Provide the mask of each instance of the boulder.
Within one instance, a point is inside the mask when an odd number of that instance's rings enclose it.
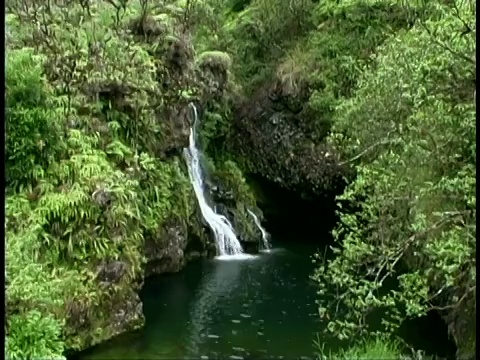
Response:
[[[155,234],[145,239],[144,247],[145,255],[147,260],[145,276],[149,276],[155,274],[178,272],[185,265],[185,249],[187,245],[188,229],[184,222],[174,218],[167,220],[160,230]]]

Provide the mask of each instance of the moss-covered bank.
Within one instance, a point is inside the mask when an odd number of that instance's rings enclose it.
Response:
[[[188,259],[214,252],[208,231],[200,219],[181,153],[187,144],[191,119],[187,106],[190,101],[206,102],[213,97],[204,67],[208,65],[205,56],[196,60],[189,33],[185,10],[174,5],[155,6],[147,1],[70,3],[68,7],[27,1],[7,4],[7,114],[6,125],[7,213],[5,226],[7,234],[6,303],[7,355],[12,358],[61,358],[65,351],[77,351],[143,325],[142,305],[137,294],[146,274],[179,271]],[[243,180],[229,164],[222,168],[227,178]],[[255,205],[251,197],[249,207]]]

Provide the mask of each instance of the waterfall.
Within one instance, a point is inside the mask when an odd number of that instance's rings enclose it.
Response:
[[[262,226],[257,216],[251,210],[247,209],[248,213],[252,216],[257,227],[260,231],[262,236],[262,239],[263,249],[268,251],[270,248],[269,239],[268,241],[269,236],[267,232]]]
[[[194,122],[190,130],[189,143],[189,147],[184,149],[184,154],[188,168],[189,177],[192,184],[200,207],[201,213],[203,217],[213,232],[219,257],[230,257],[235,254],[237,258],[243,254],[243,250],[231,224],[226,217],[218,214],[208,204],[205,196],[204,179],[202,172],[200,158],[200,151],[197,146],[196,141],[196,129],[198,125],[198,113],[194,104],[190,104],[193,110],[194,116]]]

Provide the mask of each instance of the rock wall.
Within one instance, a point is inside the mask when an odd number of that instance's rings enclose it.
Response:
[[[457,353],[456,355],[457,359],[468,360],[472,360],[476,358],[476,322],[473,318],[472,315],[476,314],[476,301],[475,294],[470,294],[466,299],[455,308],[449,310],[444,317],[445,322],[448,325],[449,333],[453,338],[457,347]]]
[[[229,141],[232,152],[242,158],[248,172],[259,175],[305,197],[312,197],[327,193],[338,193],[344,186],[343,176],[346,170],[340,165],[334,152],[323,142],[314,137],[308,126],[309,109],[306,104],[307,95],[305,91],[294,95],[283,95],[279,89],[279,84],[275,81],[261,88],[252,96],[240,102],[236,107],[232,128],[232,134]]]
[[[211,251],[213,243],[209,242],[208,231],[193,213],[189,224],[183,219],[173,217],[165,222],[163,226],[155,236],[145,239],[144,249],[146,258],[145,273],[145,277],[157,274],[178,272],[185,266],[188,261],[199,258],[200,256],[207,257]]]

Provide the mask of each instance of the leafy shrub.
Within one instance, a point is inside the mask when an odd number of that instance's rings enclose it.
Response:
[[[10,359],[27,359],[44,358],[60,360],[66,359],[62,354],[64,349],[63,343],[60,339],[62,327],[62,324],[50,316],[43,316],[38,310],[32,310],[23,315],[12,315],[8,320],[8,325],[11,329],[9,338],[7,342],[7,352]],[[25,344],[30,344],[26,348]]]
[[[474,39],[472,35],[460,36],[451,29],[461,29],[465,23],[474,28],[474,17],[467,3],[459,4],[459,14],[450,6],[435,4],[435,18],[420,19],[410,31],[402,31],[379,48],[373,64],[364,68],[354,96],[337,107],[331,141],[356,168],[358,175],[339,200],[353,201],[363,197],[358,213],[341,213],[341,221],[334,233],[338,243],[334,250],[336,257],[320,266],[314,276],[320,287],[320,315],[329,320],[328,331],[345,340],[353,335],[379,331],[393,332],[404,319],[421,316],[433,308],[454,319],[450,328],[462,354],[471,353],[473,334],[465,330],[466,316],[475,297],[475,205],[475,124]],[[375,327],[368,321],[368,315],[375,311],[384,314],[381,328]],[[327,292],[333,287],[339,290],[331,298]],[[335,314],[331,309],[342,309]]]
[[[56,159],[63,146],[61,141],[62,121],[62,114],[58,102],[52,95],[52,91],[45,80],[42,69],[42,64],[45,59],[41,56],[34,54],[33,49],[24,48],[19,50],[12,50],[7,53],[7,59],[6,110],[6,179],[8,187],[14,189],[32,182],[38,173]]]

